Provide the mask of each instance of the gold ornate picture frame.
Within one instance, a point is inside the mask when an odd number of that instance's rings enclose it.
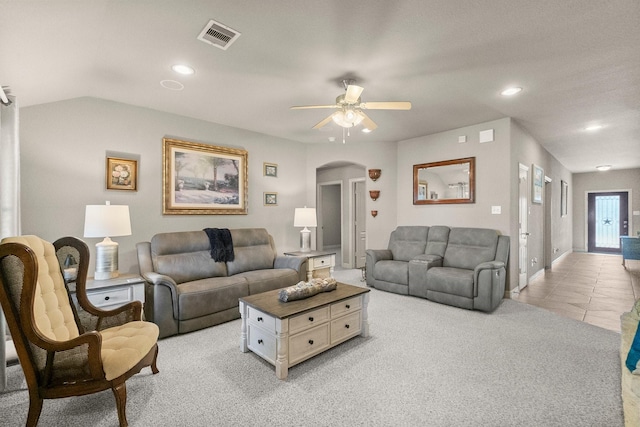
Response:
[[[273,177],[277,177],[278,175],[278,165],[273,163],[265,163],[267,162],[263,163],[263,174],[264,176]]]
[[[248,152],[244,150],[167,138],[163,138],[163,214],[187,215],[192,214],[247,214],[248,174]]]
[[[137,191],[137,177],[138,173],[137,160],[111,157],[106,157],[106,189],[132,191]]]
[[[278,204],[278,199],[277,201],[278,196],[277,192],[264,192],[263,195],[264,205],[267,206],[277,206]]]

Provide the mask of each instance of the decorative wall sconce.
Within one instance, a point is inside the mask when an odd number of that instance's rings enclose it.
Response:
[[[369,192],[372,200],[375,201],[379,198],[380,192],[379,190],[370,190]]]
[[[381,173],[381,169],[369,169],[368,172],[369,173],[369,177],[374,181],[375,181],[380,177]]]
[[[371,214],[374,218],[378,215],[378,211],[377,210],[373,210],[372,209]]]

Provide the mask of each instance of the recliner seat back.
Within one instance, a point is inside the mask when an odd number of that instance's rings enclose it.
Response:
[[[498,234],[496,230],[473,228],[452,228],[449,234],[449,238],[443,261],[443,266],[472,270],[481,263],[495,260],[496,252],[498,241]]]

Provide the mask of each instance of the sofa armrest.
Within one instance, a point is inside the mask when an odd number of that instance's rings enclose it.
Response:
[[[276,256],[274,264],[274,269],[289,268],[294,270],[298,272],[299,278],[303,282],[306,278],[307,271],[308,257],[306,256],[284,256],[280,255]]]
[[[505,263],[501,261],[484,262],[475,267],[474,272],[474,309],[480,310],[488,312],[493,311],[504,297],[504,293],[506,282],[506,272]]]
[[[379,261],[386,260],[393,260],[393,255],[390,249],[366,249],[366,257],[367,261],[371,261],[371,267]]]

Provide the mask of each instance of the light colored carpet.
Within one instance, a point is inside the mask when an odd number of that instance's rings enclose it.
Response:
[[[371,335],[367,338],[358,337],[290,369],[287,381],[277,380],[273,367],[252,353],[241,353],[239,349],[240,320],[180,336],[160,340],[157,376],[147,369],[127,382],[128,398],[127,413],[130,426],[564,426],[623,426],[620,390],[619,334],[553,314],[547,311],[506,299],[494,313],[488,314],[450,307],[411,297],[374,290],[370,294],[369,314]],[[39,426],[114,426],[118,425],[113,395],[108,391],[93,396],[45,401]],[[28,406],[24,380],[19,365],[8,368],[9,391],[0,396],[0,424],[7,427],[24,425]],[[359,270],[335,271],[337,279],[364,286]]]

